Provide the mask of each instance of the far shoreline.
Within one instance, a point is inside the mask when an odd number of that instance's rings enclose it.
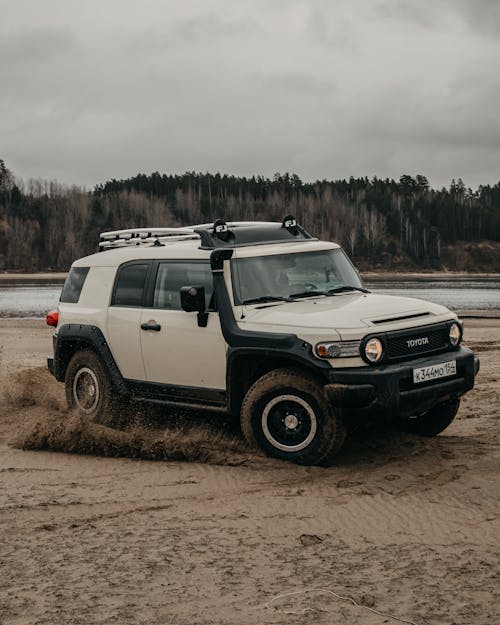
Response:
[[[66,278],[68,272],[41,272],[27,273],[5,272],[0,274],[0,283],[13,282],[11,283],[22,282],[54,282],[52,281],[63,282]]]
[[[444,280],[451,281],[474,280],[474,279],[483,280],[500,281],[500,272],[458,272],[438,271],[432,272],[426,271],[422,272],[410,271],[412,272],[402,271],[361,271],[360,274],[363,279],[367,281],[402,280],[427,281],[437,281]]]
[[[442,280],[453,281],[473,280],[500,281],[500,272],[481,272],[483,273],[436,271],[432,272],[426,271],[421,272],[413,271],[363,271],[359,273],[364,280],[373,282],[380,281],[398,281],[402,280],[423,281],[438,281]],[[0,283],[39,282],[55,282],[62,283],[66,278],[68,272],[40,272],[28,273],[4,272],[0,274]]]

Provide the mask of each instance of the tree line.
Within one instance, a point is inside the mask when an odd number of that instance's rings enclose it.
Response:
[[[295,174],[275,174],[272,179],[261,176],[246,177],[190,172],[181,175],[141,174],[122,180],[113,179],[97,186],[92,190],[41,180],[18,181],[0,158],[0,270],[25,271],[66,270],[74,259],[95,252],[100,231],[146,226],[173,226],[209,222],[220,217],[226,220],[281,220],[286,213],[294,214],[300,223],[315,236],[340,242],[357,264],[364,268],[434,268],[465,269],[462,249],[476,250],[482,270],[500,270],[500,186],[480,185],[477,190],[468,189],[460,179],[452,181],[449,188],[432,189],[424,175],[404,175],[397,181],[387,178],[355,178],[304,182]],[[496,252],[485,257],[485,248]]]

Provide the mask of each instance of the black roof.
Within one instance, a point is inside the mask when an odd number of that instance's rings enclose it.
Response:
[[[282,223],[251,222],[232,224],[226,224],[223,220],[218,220],[212,225],[195,228],[194,232],[200,235],[201,242],[200,249],[230,248],[254,245],[302,241],[315,240],[305,229],[298,225],[292,216],[286,216]]]

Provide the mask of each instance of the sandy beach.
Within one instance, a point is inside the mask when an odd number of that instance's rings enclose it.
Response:
[[[482,359],[475,390],[464,399],[459,415],[450,428],[434,440],[384,431],[362,432],[350,439],[334,467],[300,467],[260,457],[216,424],[209,431],[204,418],[181,418],[172,413],[165,416],[165,429],[151,431],[139,423],[131,434],[88,427],[65,413],[63,388],[46,373],[45,359],[51,350],[51,330],[38,320],[0,319],[0,624],[5,625],[55,625],[152,623],[181,625],[336,624],[374,625],[400,622],[418,625],[492,625],[498,621],[500,534],[499,494],[500,440],[498,425],[500,393],[500,319],[466,319],[465,338]],[[22,445],[67,449],[81,454],[21,449]]]

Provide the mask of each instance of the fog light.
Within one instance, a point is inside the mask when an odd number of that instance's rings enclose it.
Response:
[[[365,347],[365,355],[368,360],[373,363],[380,361],[383,355],[383,347],[381,341],[377,338],[371,338],[366,342]]]
[[[452,346],[457,346],[460,342],[462,333],[460,327],[457,323],[453,323],[450,327],[449,332],[449,339]]]

